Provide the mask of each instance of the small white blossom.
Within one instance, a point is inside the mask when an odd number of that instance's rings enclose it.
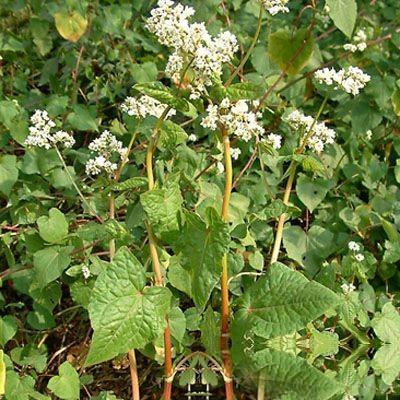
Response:
[[[88,267],[87,266],[83,266],[82,269],[82,273],[85,280],[89,278],[91,275],[91,273]]]
[[[341,287],[343,291],[344,294],[348,294],[352,292],[357,288],[351,283],[349,284],[345,283],[341,285]]]
[[[217,162],[216,167],[219,174],[225,173],[223,172],[225,171],[224,164],[221,162]]]
[[[355,259],[359,262],[365,261],[364,260],[365,258],[363,254],[359,253],[355,255]]]
[[[39,147],[49,149],[59,143],[64,147],[69,148],[73,146],[76,140],[68,133],[63,131],[58,131],[53,135],[51,131],[56,125],[54,121],[49,118],[47,111],[43,110],[36,110],[30,119],[31,124],[29,127],[29,133],[24,143],[29,147]]]
[[[61,131],[58,131],[53,135],[51,139],[53,142],[54,143],[60,143],[66,148],[71,148],[75,144],[75,140],[69,133],[59,130]]]
[[[282,136],[278,134],[270,133],[262,140],[273,148],[277,150],[281,148]]]
[[[298,110],[294,110],[296,111],[291,112],[287,118],[288,123],[293,129],[301,131],[303,140],[307,137],[307,142],[306,144],[310,149],[319,153],[323,151],[325,145],[334,143],[336,135],[335,131],[332,129],[327,127],[323,122],[316,122],[312,116],[306,116]]]
[[[231,148],[231,156],[233,160],[237,160],[239,157],[241,153],[241,152],[240,148]]]
[[[240,100],[232,104],[228,98],[224,98],[219,106],[211,104],[207,108],[207,116],[202,119],[201,125],[212,130],[216,130],[219,123],[227,129],[228,133],[234,135],[247,142],[252,138],[263,134],[265,131],[258,120],[262,115],[249,110],[249,106],[245,100]]]
[[[161,116],[168,106],[151,97],[146,95],[143,95],[137,98],[131,97],[127,97],[121,105],[121,110],[131,116],[139,118],[144,118],[150,115],[155,117],[160,118]],[[173,108],[167,114],[166,118],[173,116],[176,112]]]
[[[99,174],[103,171],[112,176],[117,169],[118,165],[112,160],[123,160],[127,155],[127,148],[123,148],[122,142],[118,141],[110,132],[106,130],[100,136],[100,137],[92,141],[89,145],[89,149],[93,152],[97,153],[96,157],[87,161],[86,166],[86,174],[94,176]]]
[[[360,251],[361,248],[359,244],[353,241],[350,241],[348,244],[348,248],[353,251],[357,252]]]
[[[286,13],[289,12],[289,8],[285,5],[290,1],[288,0],[261,0],[262,4],[267,11],[272,15],[275,15],[280,12]]]
[[[198,137],[194,134],[190,134],[188,137],[188,141],[194,142],[198,140]]]
[[[371,140],[372,138],[373,133],[372,132],[371,130],[367,130],[366,135],[367,140]]]
[[[319,83],[324,83],[329,86],[333,85],[335,90],[339,88],[350,94],[356,95],[359,94],[360,90],[364,88],[366,84],[370,81],[371,77],[367,74],[363,72],[360,68],[351,66],[347,69],[342,69],[337,71],[333,68],[324,68],[315,72],[314,76]]]
[[[367,35],[364,29],[359,29],[353,38],[353,42],[348,44],[346,44],[342,47],[347,51],[349,51],[353,53],[357,51],[361,52],[365,50],[367,46]]]
[[[194,99],[199,98],[201,94],[205,92],[206,86],[212,85],[212,76],[221,76],[223,64],[231,61],[234,54],[238,49],[237,39],[233,34],[227,31],[219,33],[216,37],[212,37],[208,32],[204,23],[191,23],[190,19],[194,13],[194,8],[167,0],[160,0],[151,12],[151,16],[147,19],[146,26],[149,31],[154,33],[160,43],[175,50],[169,57],[166,68],[166,73],[175,83],[179,83],[184,67],[190,63],[190,68],[194,73],[191,82],[187,85],[191,93],[190,97]]]

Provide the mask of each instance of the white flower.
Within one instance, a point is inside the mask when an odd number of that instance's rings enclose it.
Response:
[[[364,29],[359,29],[353,38],[353,43],[346,44],[342,47],[347,51],[349,51],[353,53],[357,51],[361,52],[365,50],[367,46],[367,35]]]
[[[240,148],[231,148],[231,156],[233,160],[237,160],[239,157],[241,153],[241,152]]]
[[[348,294],[352,292],[357,288],[351,283],[349,284],[345,283],[341,285],[341,287],[343,291],[344,294]]]
[[[334,130],[327,127],[324,123],[315,121],[313,117],[309,116],[306,116],[298,110],[294,110],[296,111],[291,112],[287,118],[288,123],[292,128],[296,130],[300,130],[303,140],[307,137],[307,141],[306,145],[311,149],[319,153],[323,151],[325,145],[334,143],[335,138],[336,134]]]
[[[287,4],[289,0],[261,0],[262,4],[267,11],[272,15],[275,15],[280,12],[286,13],[289,12],[289,8],[285,6]]]
[[[110,175],[113,175],[117,168],[117,164],[115,163],[110,162],[112,161],[106,159],[103,155],[101,155],[94,158],[95,159],[90,159],[86,164],[85,170],[87,175],[92,175],[94,176],[100,174],[103,170]]]
[[[83,266],[82,269],[82,273],[85,280],[89,278],[91,275],[91,273],[88,267],[87,266]]]
[[[373,133],[372,132],[371,130],[367,130],[366,135],[367,140],[371,140],[372,138]]]
[[[143,95],[138,98],[131,97],[127,97],[121,105],[121,110],[131,116],[139,118],[144,118],[150,115],[155,117],[160,118],[161,116],[168,106],[151,97],[146,95]],[[166,118],[173,116],[176,112],[173,108],[167,114]]]
[[[53,135],[51,139],[53,142],[54,143],[60,143],[66,148],[72,148],[75,143],[75,139],[69,133],[59,130],[61,131],[58,131]]]
[[[270,133],[263,140],[265,143],[269,145],[273,148],[277,150],[281,148],[282,136],[278,134]]]
[[[120,161],[127,156],[127,148],[123,148],[122,142],[118,141],[109,131],[105,130],[100,136],[100,137],[92,141],[88,146],[91,151],[99,154],[93,159],[88,160],[85,170],[87,175],[97,175],[104,171],[111,176],[114,174],[118,166],[116,162],[112,161],[112,159]]]
[[[216,167],[219,174],[221,174],[225,171],[224,164],[221,162],[217,162]]]
[[[348,248],[353,251],[357,252],[360,251],[360,245],[357,243],[353,241],[350,241],[348,244]]]
[[[219,33],[216,37],[212,37],[208,32],[203,22],[190,23],[190,19],[194,13],[194,8],[177,3],[176,6],[173,1],[161,0],[151,12],[151,16],[147,19],[146,26],[149,31],[154,33],[160,43],[175,50],[169,57],[166,68],[166,73],[175,83],[179,82],[184,67],[190,63],[190,68],[194,73],[191,82],[187,85],[191,93],[190,97],[194,99],[199,98],[206,88],[212,84],[212,76],[221,76],[223,64],[231,61],[234,54],[238,49],[237,40],[233,34],[227,31]]]
[[[249,106],[245,100],[240,100],[233,104],[226,98],[221,101],[220,106],[211,104],[207,108],[207,116],[202,119],[201,125],[212,130],[216,130],[219,123],[227,129],[228,133],[234,135],[247,142],[252,138],[263,134],[264,130],[258,120],[261,115],[262,114],[249,111]]]
[[[188,141],[190,141],[194,142],[198,140],[198,137],[194,134],[190,134],[188,137]]]
[[[363,254],[359,253],[355,255],[355,259],[359,262],[362,262],[365,258]]]
[[[29,147],[39,147],[49,149],[54,145],[59,143],[68,149],[73,146],[75,142],[74,138],[68,133],[64,131],[58,131],[54,134],[51,133],[52,128],[56,126],[55,122],[49,118],[47,111],[43,110],[35,110],[34,114],[30,117],[31,126],[29,126],[29,134],[25,140],[25,145]]]
[[[364,73],[360,68],[351,66],[347,69],[342,69],[337,71],[333,68],[325,68],[316,71],[314,75],[316,79],[319,83],[324,83],[329,86],[333,85],[335,90],[339,88],[350,94],[357,95],[364,86],[369,82],[371,78],[368,74]]]

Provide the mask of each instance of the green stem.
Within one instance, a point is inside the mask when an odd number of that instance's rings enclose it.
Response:
[[[260,3],[260,9],[259,13],[257,26],[256,31],[249,48],[248,49],[245,55],[238,66],[230,76],[226,82],[224,86],[227,87],[232,83],[233,79],[237,76],[244,66],[249,58],[256,44],[260,34],[262,22],[263,11],[263,7]]]
[[[86,206],[91,214],[100,222],[102,223],[104,222],[102,218],[95,212],[91,206],[87,201],[71,175],[65,162],[57,146],[54,146],[55,149],[64,169],[66,172],[71,182],[78,194],[82,201]]]

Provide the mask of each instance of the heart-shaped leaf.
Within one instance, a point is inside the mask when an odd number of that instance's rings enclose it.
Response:
[[[87,19],[81,16],[76,10],[71,13],[59,12],[54,15],[56,27],[58,31],[63,38],[72,42],[77,42],[85,32],[87,27],[88,23]]]

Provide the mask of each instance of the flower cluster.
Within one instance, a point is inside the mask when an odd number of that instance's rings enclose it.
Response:
[[[176,83],[180,81],[183,70],[189,65],[194,73],[194,77],[188,86],[191,92],[191,98],[197,98],[204,92],[206,87],[212,85],[212,76],[221,76],[223,64],[229,62],[238,48],[236,37],[228,31],[222,32],[214,38],[209,34],[204,23],[190,23],[189,19],[194,15],[194,8],[177,4],[170,0],[158,0],[158,7],[151,11],[151,15],[147,20],[146,26],[149,31],[155,34],[160,43],[174,49],[168,60],[165,73]]]
[[[361,253],[360,252],[361,248],[359,244],[353,241],[350,241],[348,244],[348,248],[355,253],[354,257],[358,262],[362,262],[365,258],[363,254]]]
[[[66,148],[71,148],[75,143],[75,139],[69,133],[60,130],[53,133],[51,131],[56,125],[54,121],[49,118],[47,111],[43,110],[35,110],[34,114],[31,116],[30,120],[31,124],[29,128],[29,134],[25,141],[25,145],[29,147],[39,147],[49,149],[59,143]]]
[[[244,100],[240,100],[235,103],[231,103],[229,99],[225,97],[219,105],[210,104],[207,108],[208,115],[202,119],[201,125],[212,130],[216,130],[219,124],[225,127],[229,134],[234,134],[239,138],[247,142],[252,138],[263,134],[264,130],[258,119],[261,115],[260,113],[255,113],[249,110],[248,103]]]
[[[148,116],[153,116],[159,119],[168,106],[151,97],[146,95],[143,95],[138,98],[132,97],[127,97],[121,106],[121,110],[131,116],[139,118],[144,118]],[[175,115],[176,111],[177,110],[171,109],[166,116],[167,118]]]
[[[364,29],[359,29],[356,34],[353,38],[353,43],[346,44],[343,46],[344,50],[349,51],[353,53],[357,51],[361,52],[365,50],[367,46],[367,37],[366,33]]]
[[[347,295],[348,294],[354,291],[356,288],[352,283],[348,284],[349,283],[345,283],[341,285],[341,287],[343,291],[343,293]]]
[[[334,89],[336,90],[340,88],[346,92],[355,95],[359,94],[360,90],[364,88],[366,84],[370,81],[371,77],[367,74],[363,72],[360,68],[351,66],[347,69],[342,69],[337,71],[333,68],[324,68],[320,70],[316,71],[314,75],[318,82],[327,84],[329,86],[334,85]]]
[[[319,153],[323,151],[325,145],[334,143],[336,135],[335,131],[333,129],[329,128],[322,122],[317,122],[314,118],[310,116],[306,116],[298,110],[294,110],[296,111],[291,112],[287,118],[288,123],[293,129],[297,130],[301,130],[303,134],[303,139],[307,138],[307,142],[306,144],[310,149]]]
[[[280,12],[286,13],[289,12],[289,8],[285,5],[290,1],[288,0],[261,0],[262,4],[267,11],[272,15],[275,15]]]
[[[277,150],[281,148],[282,136],[278,134],[273,133],[269,133],[263,140],[263,142],[272,147],[272,148]]]
[[[86,164],[86,174],[95,176],[104,171],[110,175],[114,174],[117,168],[117,163],[112,161],[112,159],[124,159],[127,154],[127,148],[122,147],[122,142],[119,141],[107,130],[102,133],[100,137],[92,141],[89,145],[90,150],[97,153],[97,155],[94,159],[90,159]]]
[[[89,279],[91,275],[91,273],[88,267],[86,266],[82,266],[82,274],[85,280]]]

